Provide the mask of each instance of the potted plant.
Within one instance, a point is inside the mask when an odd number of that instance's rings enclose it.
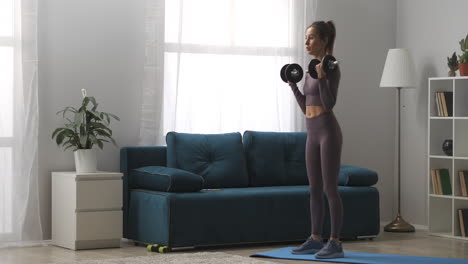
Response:
[[[94,97],[90,97],[86,96],[86,90],[82,88],[83,98],[80,109],[68,106],[63,110],[56,113],[62,115],[62,117],[68,121],[65,126],[57,128],[52,134],[52,139],[55,139],[58,146],[62,146],[66,150],[73,147],[75,162],[76,172],[81,173],[87,173],[96,172],[97,168],[97,163],[96,154],[92,146],[96,145],[102,150],[105,142],[112,142],[116,147],[117,145],[112,135],[112,131],[109,127],[111,119],[120,120],[117,116],[109,113],[97,111],[98,105]]]
[[[449,78],[450,77],[452,77],[456,76],[456,72],[458,69],[458,64],[459,64],[457,59],[456,52],[454,52],[451,58],[447,57],[447,64],[450,70],[448,73]]]
[[[468,76],[468,34],[465,39],[463,39],[459,42],[461,47],[462,53],[459,57],[459,64],[460,76]]]

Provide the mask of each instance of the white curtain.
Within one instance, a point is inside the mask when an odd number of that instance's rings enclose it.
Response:
[[[0,130],[0,247],[16,245],[31,245],[31,241],[42,241],[42,230],[39,213],[37,148],[38,144],[38,99],[37,92],[38,88],[37,71],[38,62],[37,57],[37,0],[2,0],[0,6]]]
[[[267,131],[300,131],[304,129],[303,116],[288,85],[280,79],[280,68],[287,63],[299,63],[306,70],[308,59],[304,47],[306,27],[314,21],[317,1],[296,0],[146,0],[146,53],[144,85],[143,89],[140,142],[141,145],[164,145],[166,132],[171,131],[194,133],[220,133],[250,130]]]

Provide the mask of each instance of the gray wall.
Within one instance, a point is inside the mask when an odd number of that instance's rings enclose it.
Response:
[[[40,204],[45,240],[51,237],[51,204],[50,171],[74,170],[72,151],[62,152],[50,138],[51,132],[63,122],[55,113],[69,105],[77,105],[81,99],[80,88],[85,88],[98,99],[103,110],[117,114],[122,120],[112,126],[116,139],[121,146],[136,145],[139,137],[140,93],[142,79],[144,24],[144,0],[121,1],[109,0],[92,1],[88,0],[77,1],[67,0],[39,0],[39,57],[40,63],[39,86],[40,122],[39,132]],[[387,50],[395,46],[396,12],[396,2],[385,0],[319,0],[318,19],[335,20],[337,26],[336,55],[342,62],[342,80],[335,112],[342,126],[344,136],[343,163],[367,167],[379,171],[379,188],[381,196],[381,217],[384,222],[393,217],[393,184],[395,163],[395,90],[378,88]],[[102,152],[98,153],[99,170],[119,171],[119,151],[108,144]]]
[[[428,178],[427,163],[427,91],[428,77],[446,77],[449,70],[447,66],[447,59],[455,50],[459,56],[461,51],[458,42],[468,34],[468,17],[465,12],[468,8],[468,0],[451,0],[447,1],[433,0],[397,0],[397,18],[396,43],[397,47],[405,47],[411,50],[416,67],[417,77],[417,90],[407,90],[401,100],[405,102],[404,114],[402,114],[402,199],[401,203],[403,216],[410,222],[427,226],[427,182]]]

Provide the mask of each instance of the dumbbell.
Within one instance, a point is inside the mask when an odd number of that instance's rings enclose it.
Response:
[[[336,58],[331,55],[326,55],[323,59],[323,69],[326,74],[328,74],[336,69],[339,64],[339,63],[336,59]],[[312,78],[317,79],[318,75],[316,71],[316,65],[320,64],[321,61],[317,59],[313,59],[309,64],[308,68],[309,74],[310,74]]]
[[[293,63],[294,64],[286,64],[281,68],[280,75],[282,80],[287,83],[288,81],[292,83],[298,83],[303,77],[304,72],[301,66]]]
[[[170,252],[170,248],[166,246],[164,246],[157,244],[151,244],[153,245],[148,245],[147,248],[148,252],[152,252],[165,253]]]

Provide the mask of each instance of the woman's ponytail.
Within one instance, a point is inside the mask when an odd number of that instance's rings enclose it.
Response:
[[[328,42],[326,46],[326,53],[329,54],[333,54],[334,44],[334,43],[336,36],[336,29],[333,21],[330,20],[325,23],[329,26],[328,35]]]

